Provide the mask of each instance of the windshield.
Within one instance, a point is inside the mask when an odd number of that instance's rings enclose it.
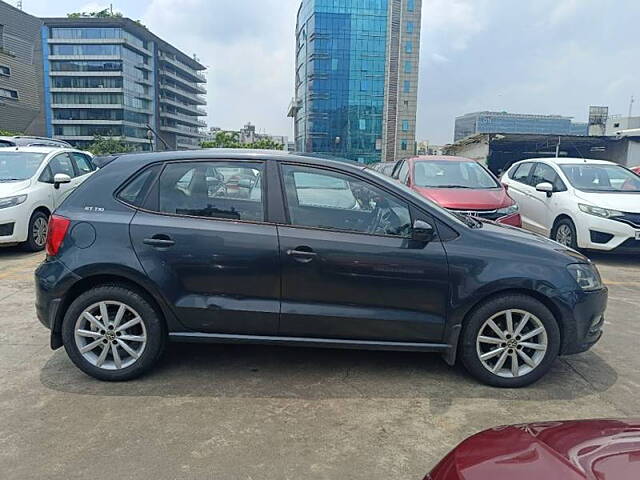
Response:
[[[415,162],[414,167],[414,181],[415,185],[420,187],[443,188],[457,188],[484,189],[499,188],[499,185],[493,177],[480,165],[474,161],[450,161],[425,160]]]
[[[597,192],[636,193],[640,192],[640,177],[632,172],[618,165],[596,164],[586,164],[573,164],[561,165],[562,170],[574,188],[584,191],[593,192]]]
[[[7,151],[0,151],[0,181],[14,181],[30,179],[36,172],[46,155],[42,153],[21,152],[13,150]]]

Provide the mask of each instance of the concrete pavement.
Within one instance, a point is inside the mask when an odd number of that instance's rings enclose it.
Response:
[[[161,365],[141,380],[115,384],[98,382],[81,373],[69,361],[63,349],[53,352],[48,347],[48,333],[35,318],[32,272],[43,256],[0,249],[0,396],[0,476],[4,479],[115,479],[419,479],[450,449],[470,434],[495,425],[557,419],[640,416],[640,258],[599,255],[594,258],[611,290],[605,337],[591,352],[558,360],[551,373],[536,385],[522,390],[497,390],[477,384],[460,368],[449,369],[436,354],[301,349],[255,346],[171,345]]]

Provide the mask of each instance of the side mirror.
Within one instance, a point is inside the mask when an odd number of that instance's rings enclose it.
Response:
[[[435,237],[435,230],[433,226],[425,221],[421,220],[415,220],[413,224],[412,233],[411,237],[413,241],[424,243],[428,243],[432,241]]]
[[[54,175],[53,183],[55,189],[59,189],[60,185],[62,184],[66,184],[71,182],[71,178],[69,175],[62,173],[58,173]]]
[[[543,192],[547,194],[547,197],[551,197],[553,192],[554,188],[552,184],[548,182],[543,182],[536,185],[536,190],[540,192]]]

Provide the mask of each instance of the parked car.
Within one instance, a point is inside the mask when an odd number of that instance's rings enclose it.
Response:
[[[590,420],[545,422],[498,427],[484,431],[465,440],[451,452],[426,476],[424,480],[527,480],[550,479],[575,480],[620,480],[640,478],[640,420]]]
[[[595,266],[581,254],[528,232],[454,214],[383,175],[359,164],[298,156],[284,152],[206,151],[125,155],[101,169],[75,191],[50,219],[46,259],[36,271],[37,310],[40,321],[51,330],[52,348],[64,346],[71,360],[86,373],[102,380],[127,380],[142,374],[156,363],[167,341],[254,343],[279,345],[440,352],[450,365],[459,359],[477,379],[499,387],[521,387],[542,378],[558,355],[585,351],[601,337],[607,294]],[[257,181],[247,199],[229,196],[225,188],[209,188],[207,172],[221,167],[253,172]]]
[[[0,147],[23,146],[39,146],[50,147],[73,148],[70,144],[64,141],[47,137],[27,136],[0,136]]]
[[[391,175],[421,195],[439,204],[443,207],[462,214],[471,215],[509,225],[520,227],[521,221],[516,202],[511,198],[504,187],[492,173],[478,162],[463,157],[447,156],[422,156],[399,161]]]
[[[53,210],[59,206],[63,199],[91,174],[95,170],[89,154],[74,149],[53,147],[13,147],[0,149],[0,245],[13,245],[23,243],[28,250],[35,251],[45,248],[48,218]]]
[[[377,171],[385,175],[390,176],[391,176],[397,162],[380,162],[369,166],[372,168]]]
[[[508,188],[509,194],[519,203],[523,227],[549,237],[566,246],[606,251],[640,252],[640,178],[625,168],[613,162],[572,158],[552,159],[539,158],[516,162],[504,175],[502,181]]]
[[[640,166],[635,166],[637,167],[632,167],[631,170],[635,173],[639,175],[640,175]]]

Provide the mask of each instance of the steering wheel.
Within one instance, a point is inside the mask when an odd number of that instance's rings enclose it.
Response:
[[[372,234],[387,234],[393,227],[394,221],[399,224],[398,217],[389,206],[385,206],[378,202],[373,213],[373,218],[367,230],[367,233]]]

